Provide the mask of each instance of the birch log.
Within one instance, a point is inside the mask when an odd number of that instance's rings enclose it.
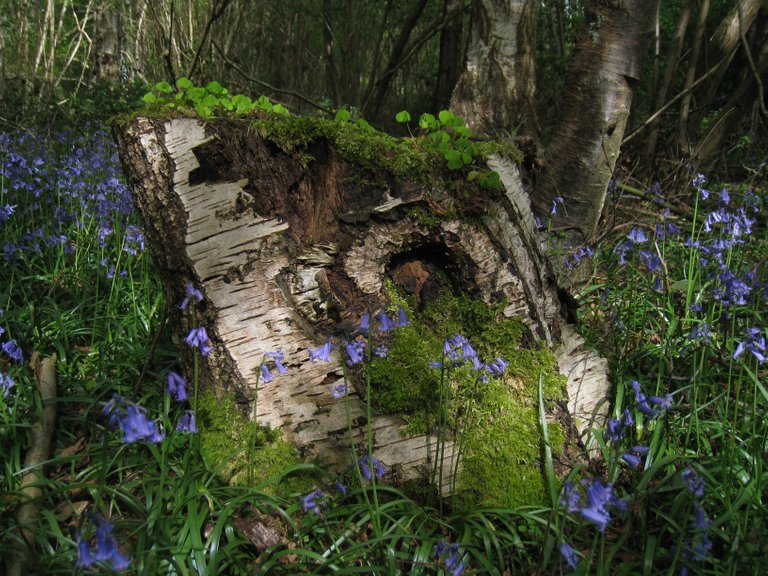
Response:
[[[426,222],[413,211],[414,207],[445,215],[456,212],[457,198],[449,186],[425,185],[345,160],[327,138],[310,142],[304,154],[288,154],[240,120],[204,121],[194,118],[156,119],[140,117],[115,129],[123,166],[143,224],[147,243],[162,277],[169,304],[182,301],[188,281],[201,289],[206,302],[195,318],[176,310],[170,317],[180,338],[195,325],[207,327],[214,351],[202,360],[202,385],[234,392],[244,407],[257,404],[251,418],[282,431],[308,457],[336,471],[351,465],[344,403],[334,400],[329,389],[344,380],[338,357],[330,363],[309,363],[308,350],[354,329],[364,312],[382,308],[385,278],[405,278],[416,299],[429,297],[427,280],[414,271],[425,261],[442,271],[455,286],[487,302],[507,301],[505,316],[521,318],[530,330],[530,338],[554,347],[559,342],[565,318],[551,272],[540,252],[532,217],[515,166],[500,157],[490,161],[506,185],[504,192],[486,193],[472,220],[444,217]],[[435,439],[427,435],[405,438],[401,433],[405,423],[399,416],[379,415],[370,424],[376,456],[394,471],[395,480],[418,479],[433,466]],[[282,349],[289,372],[267,384],[257,377],[265,352]],[[362,399],[351,395],[351,416],[357,441],[362,442],[367,423]],[[579,343],[560,355],[561,369],[574,375],[572,359],[585,361]],[[448,447],[442,482],[448,487],[451,480],[453,445]],[[590,413],[591,406],[583,401],[577,409]]]

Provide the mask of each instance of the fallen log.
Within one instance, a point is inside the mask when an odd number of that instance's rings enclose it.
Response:
[[[406,420],[400,414],[378,413],[368,423],[365,402],[358,390],[349,395],[350,414],[328,391],[344,381],[344,367],[338,354],[327,363],[309,362],[309,351],[332,337],[340,340],[355,330],[364,314],[377,312],[388,304],[386,287],[393,284],[415,311],[425,306],[443,289],[492,305],[503,303],[502,318],[518,319],[524,327],[523,341],[530,347],[557,348],[564,333],[567,345],[556,352],[560,370],[568,376],[569,417],[575,417],[582,433],[592,424],[595,407],[605,399],[607,382],[603,360],[584,351],[582,339],[567,325],[568,315],[541,246],[515,162],[500,154],[490,157],[487,164],[500,175],[503,190],[483,189],[459,176],[443,173],[435,159],[409,141],[394,139],[347,122],[270,115],[236,119],[164,118],[137,117],[114,125],[122,164],[141,219],[147,244],[163,281],[174,331],[181,340],[194,327],[205,326],[213,350],[200,360],[200,385],[233,394],[254,420],[281,431],[308,458],[338,472],[350,466],[348,421],[351,417],[354,441],[363,445],[370,430],[377,458],[394,469],[398,481],[421,480],[434,465],[438,444],[433,433],[407,434]],[[261,377],[265,354],[281,350],[289,371],[270,384]],[[458,450],[451,440],[443,445],[442,485],[451,488]],[[191,313],[177,309],[190,284],[201,290],[205,301]],[[194,350],[182,347],[181,360],[191,374]]]

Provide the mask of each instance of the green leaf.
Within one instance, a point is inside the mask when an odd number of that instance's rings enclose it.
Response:
[[[149,92],[144,95],[142,99],[147,104],[152,104],[156,102],[157,102],[157,98],[155,94],[151,92]]]
[[[450,125],[450,124],[454,119],[454,114],[447,110],[443,110],[439,112],[438,117],[441,123]]]
[[[223,86],[217,81],[213,81],[206,84],[206,89],[212,94],[222,94],[224,90]]]
[[[196,87],[189,89],[186,93],[186,97],[194,103],[201,101],[207,94],[207,90],[202,87]]]
[[[169,93],[173,92],[173,88],[169,83],[165,81],[160,81],[162,82],[158,82],[155,86],[155,90],[162,93]]]
[[[372,126],[365,120],[361,118],[356,121],[356,125],[363,129],[367,131],[372,131],[374,130]]]
[[[278,103],[273,106],[272,107],[272,111],[278,114],[286,115],[290,113],[289,112],[288,109],[281,104]]]
[[[176,84],[177,88],[180,90],[186,90],[192,87],[193,83],[188,78],[184,77],[177,79]]]
[[[437,130],[439,126],[436,119],[433,114],[425,113],[420,116],[419,125],[422,129],[429,130]]]
[[[396,121],[399,123],[406,123],[410,121],[411,120],[411,116],[409,112],[405,110],[401,111],[396,114]]]
[[[248,96],[242,95],[237,95],[232,98],[232,103],[237,113],[244,113],[249,111],[253,109],[254,105],[252,101]]]
[[[345,109],[340,109],[336,112],[335,117],[335,121],[344,123],[350,120],[351,115],[349,111]]]

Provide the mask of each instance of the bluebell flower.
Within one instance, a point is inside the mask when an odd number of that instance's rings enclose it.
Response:
[[[198,429],[196,423],[196,416],[194,411],[190,410],[185,410],[182,414],[176,428],[177,431],[185,433],[198,433]]]
[[[564,201],[563,197],[559,196],[558,196],[553,199],[550,211],[550,215],[554,215],[557,213],[558,207],[557,209],[558,204],[562,206],[564,206]]]
[[[190,346],[199,348],[202,356],[206,356],[213,350],[205,328],[203,327],[198,327],[196,328],[192,328],[185,340]]]
[[[335,481],[335,485],[338,490],[342,495],[346,495],[348,492],[347,488],[339,481]]]
[[[630,452],[626,452],[621,455],[622,459],[634,469],[638,468],[642,462],[642,459],[637,455]]]
[[[179,307],[181,310],[185,310],[187,308],[190,301],[193,297],[199,304],[204,298],[202,292],[196,288],[192,282],[188,282],[186,288],[186,295]]]
[[[665,411],[669,409],[673,404],[673,399],[672,394],[668,393],[663,396],[652,396],[648,398],[650,402],[658,406],[660,410]]]
[[[173,371],[169,371],[167,377],[167,393],[178,402],[183,402],[188,399],[186,388],[188,382],[180,375]]]
[[[120,571],[127,569],[130,565],[130,560],[119,552],[118,543],[112,533],[113,527],[106,519],[95,513],[93,520],[96,527],[95,544],[95,549],[82,539],[82,535],[79,531],[76,537],[78,552],[77,568],[88,568],[99,562],[110,564],[113,570]]]
[[[330,340],[327,340],[325,344],[317,348],[310,348],[309,353],[310,361],[314,363],[317,360],[324,362],[330,362],[330,355],[332,347]]]
[[[700,476],[688,465],[681,473],[681,479],[686,486],[689,492],[693,494],[695,498],[699,499],[703,498],[705,485],[704,479]]]
[[[693,341],[701,340],[704,343],[709,343],[711,340],[710,332],[708,323],[706,321],[694,327],[691,331],[688,336],[688,340]]]
[[[570,256],[567,260],[565,264],[565,268],[569,270],[573,269],[581,263],[584,258],[591,258],[594,254],[593,249],[588,246],[584,247],[578,247]]]
[[[0,224],[4,224],[11,216],[14,212],[16,205],[5,204],[4,206],[0,206]]]
[[[396,326],[393,322],[389,317],[385,311],[381,311],[378,316],[378,328],[379,332],[383,333],[391,331]]]
[[[745,339],[739,343],[733,355],[734,361],[746,351],[750,352],[758,361],[761,364],[766,361],[766,339],[762,330],[756,327],[752,327],[748,331]]]
[[[20,364],[23,364],[24,360],[22,351],[18,345],[15,339],[12,339],[2,344],[2,348],[5,353],[11,358]]]
[[[279,375],[283,375],[287,372],[287,368],[283,365],[284,360],[284,356],[282,350],[278,350],[265,353],[265,357],[271,358],[274,361]]]
[[[383,358],[381,359],[387,358],[389,351],[389,347],[385,344],[381,344],[373,348],[373,355],[378,358]]]
[[[370,318],[368,313],[365,312],[362,317],[359,325],[358,330],[361,334],[366,335],[369,333],[370,325]]]
[[[609,419],[606,425],[606,429],[604,435],[609,444],[619,444],[623,438],[623,427],[624,425],[622,421],[618,419]]]
[[[457,543],[450,544],[442,540],[434,546],[435,555],[436,554],[439,560],[444,561],[445,566],[452,576],[459,576],[463,573],[465,566],[461,559],[461,556],[459,552],[459,547]]]
[[[574,549],[567,543],[564,542],[560,544],[559,550],[562,558],[566,564],[570,569],[575,570],[578,564],[579,560],[577,555]]]
[[[711,523],[708,519],[705,511],[699,502],[695,500],[693,508],[694,515],[693,528],[701,530],[705,532],[709,530]]]
[[[644,231],[642,229],[634,228],[630,232],[627,237],[629,241],[633,244],[639,244],[647,242],[648,238]]]
[[[123,435],[122,442],[129,444],[144,440],[150,443],[159,443],[164,439],[165,435],[160,432],[155,422],[149,419],[145,409],[135,404],[129,404],[125,409],[125,414],[118,420],[123,431]]]
[[[15,387],[15,381],[8,375],[0,372],[0,391],[2,391],[2,396],[4,399],[7,398],[11,388]]]
[[[381,478],[386,474],[387,469],[382,462],[375,457],[369,457],[367,453],[360,458],[358,463],[362,473],[366,481],[371,481],[374,476],[377,480]]]
[[[398,320],[396,324],[397,327],[404,327],[409,325],[410,323],[407,317],[406,312],[402,306],[398,306]]]
[[[344,383],[339,383],[331,386],[331,393],[334,399],[339,399],[343,398],[347,395],[348,389],[347,385]]]
[[[308,512],[311,511],[321,516],[322,512],[323,502],[319,501],[325,497],[325,494],[320,489],[316,489],[301,498],[303,509]]]
[[[613,489],[610,484],[606,484],[599,480],[594,479],[586,483],[586,502],[584,507],[580,511],[583,517],[589,521],[595,524],[600,532],[604,531],[610,519],[610,515],[608,511],[608,507],[614,504]]]
[[[502,376],[508,366],[508,363],[498,356],[496,359],[487,365],[486,364],[486,369],[492,374],[496,376]]]
[[[351,342],[345,342],[344,344],[347,355],[347,364],[350,366],[360,363],[363,359],[365,345],[363,341],[359,340],[355,340]]]
[[[559,500],[560,504],[564,506],[568,512],[574,513],[580,509],[581,501],[581,493],[572,482],[566,481],[563,485],[562,493]]]
[[[268,366],[266,364],[262,363],[260,366],[261,373],[263,382],[268,383],[272,381],[273,377]]]

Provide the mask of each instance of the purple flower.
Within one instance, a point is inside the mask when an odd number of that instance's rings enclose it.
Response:
[[[322,362],[330,362],[330,355],[332,347],[330,340],[327,340],[325,344],[317,348],[310,348],[309,353],[310,361],[314,363],[316,359]]]
[[[570,569],[575,570],[578,564],[579,560],[577,555],[574,549],[567,543],[564,542],[560,544],[559,550],[562,558],[566,564]]]
[[[2,348],[5,353],[14,360],[18,362],[19,364],[23,364],[24,360],[22,351],[18,345],[15,339],[12,339],[2,344]]]
[[[381,344],[373,348],[373,355],[378,358],[387,358],[389,351],[389,347],[385,344]]]
[[[395,326],[395,325],[386,313],[385,311],[381,311],[378,316],[378,320],[379,324],[378,330],[382,333],[391,331]]]
[[[268,383],[272,381],[273,377],[267,365],[262,363],[260,367],[263,382]]]
[[[621,456],[622,459],[634,469],[638,468],[642,462],[641,458],[637,455],[632,453],[623,453]]]
[[[588,482],[586,490],[586,505],[580,510],[583,517],[597,526],[599,531],[603,532],[610,520],[610,515],[607,509],[609,505],[614,505],[613,490],[612,485],[604,483],[598,480],[592,480]]]
[[[183,402],[188,399],[186,388],[188,382],[180,375],[173,371],[169,371],[167,378],[167,393],[178,402]]]
[[[650,402],[658,406],[660,410],[665,411],[672,407],[673,402],[673,398],[671,394],[667,393],[664,397],[656,396],[652,396],[648,398]]]
[[[311,511],[319,515],[322,515],[322,502],[317,502],[326,495],[319,489],[316,489],[301,498],[302,506],[305,511]]]
[[[465,566],[461,560],[461,556],[459,552],[459,545],[455,543],[450,544],[443,540],[442,540],[434,546],[435,553],[438,557],[438,560],[443,560],[446,567],[452,576],[459,576],[463,573]]]
[[[563,491],[559,500],[560,504],[564,506],[568,512],[577,512],[580,508],[581,498],[581,494],[571,481],[566,481],[563,485]]]
[[[382,478],[386,474],[387,469],[381,461],[374,457],[369,457],[367,453],[359,459],[359,464],[362,474],[366,481],[371,481],[374,476],[378,479]]]
[[[343,343],[347,354],[347,364],[350,366],[360,363],[363,359],[364,347],[365,345],[363,341],[359,340],[353,340],[355,341]]]
[[[196,288],[192,282],[188,282],[186,288],[186,295],[180,306],[181,311],[187,308],[191,298],[194,298],[198,303],[202,301],[204,297],[201,291]]]
[[[642,229],[634,228],[630,231],[627,237],[632,244],[639,244],[647,242],[647,237],[645,233]]]
[[[339,399],[343,398],[347,395],[348,389],[347,385],[344,383],[339,383],[331,386],[331,393],[334,399]]]
[[[495,376],[501,376],[505,371],[508,365],[502,358],[498,357],[490,363],[485,367],[489,372]]]
[[[698,529],[705,532],[709,530],[711,523],[707,518],[705,511],[701,505],[697,500],[693,506],[694,518],[693,525],[694,529]]]
[[[265,357],[273,359],[279,375],[287,374],[287,368],[283,365],[284,360],[284,356],[282,350],[278,349],[277,351],[269,352],[265,352]]]
[[[199,348],[202,356],[206,356],[213,350],[205,328],[203,327],[199,327],[197,328],[192,328],[185,340],[190,346]]]
[[[368,313],[366,312],[362,317],[359,325],[358,330],[361,334],[366,335],[369,333],[370,323],[370,318]]]
[[[564,206],[564,200],[561,196],[557,196],[557,197],[553,199],[550,211],[550,215],[554,215],[557,213],[558,205]]]
[[[141,440],[145,440],[149,443],[159,443],[164,439],[165,435],[159,431],[155,422],[148,417],[145,409],[135,404],[129,404],[125,410],[125,414],[120,418],[119,423],[123,431],[123,436],[122,441],[128,444],[137,442]]]
[[[409,325],[410,323],[407,318],[406,312],[402,306],[398,306],[398,320],[396,326],[399,327],[404,327]]]
[[[766,340],[762,330],[756,327],[753,327],[748,330],[746,337],[743,341],[739,343],[733,355],[734,361],[746,351],[750,352],[758,361],[761,364],[766,361]]]
[[[339,481],[336,481],[335,484],[336,487],[342,495],[346,495],[348,492],[347,488]]]
[[[623,422],[618,419],[609,419],[606,426],[606,430],[604,434],[605,439],[611,444],[618,444],[623,438]]]
[[[78,555],[77,568],[88,568],[99,562],[111,564],[112,569],[116,571],[120,571],[124,570],[130,566],[130,560],[120,553],[117,541],[112,534],[113,527],[108,521],[99,515],[95,513],[93,520],[96,527],[95,546],[95,550],[90,546],[88,542],[83,540],[80,532],[77,533],[76,538],[78,550]]]
[[[703,498],[705,485],[704,479],[700,476],[688,465],[681,473],[681,479],[686,486],[689,492],[693,494],[695,498],[699,499]]]
[[[2,396],[4,399],[7,398],[11,388],[15,386],[15,382],[10,376],[6,374],[0,373],[0,389],[2,392]]]
[[[176,431],[187,433],[198,433],[198,429],[196,423],[196,416],[194,411],[190,410],[185,410],[182,414],[180,419],[176,427]]]

